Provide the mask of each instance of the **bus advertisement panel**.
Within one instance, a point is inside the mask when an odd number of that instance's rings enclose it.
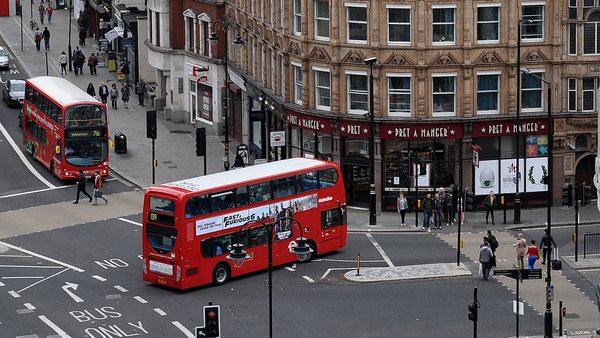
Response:
[[[109,137],[107,112],[106,105],[100,102],[64,78],[42,76],[26,80],[25,97],[22,114],[23,140],[25,147],[32,157],[44,165],[56,176],[61,179],[73,179],[78,177],[78,171],[95,172],[103,176],[108,176],[108,163],[109,159],[108,142]]]
[[[314,252],[309,258],[346,247],[347,232],[345,191],[339,166],[332,162],[303,158],[293,158],[150,187],[146,192],[144,200],[143,235],[143,280],[176,288],[183,289],[211,283],[218,285],[223,284],[231,278],[267,268],[268,239],[269,233],[273,236],[273,262],[275,266],[296,261],[297,257],[289,251],[289,247],[301,232]],[[238,268],[226,258],[233,244],[242,242],[252,260]]]

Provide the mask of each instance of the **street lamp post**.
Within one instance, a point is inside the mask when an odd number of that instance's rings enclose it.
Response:
[[[247,227],[250,224],[257,223],[261,225],[267,232],[268,258],[268,279],[269,301],[268,307],[269,319],[269,337],[273,338],[272,311],[272,249],[274,230],[274,223],[268,223],[258,220],[251,220],[242,225],[238,231],[236,240],[238,242],[233,244],[230,253],[226,258],[232,260],[235,267],[240,268],[245,261],[252,258],[244,249],[244,245],[241,241],[243,234],[243,229]],[[302,235],[302,226],[294,217],[280,217],[277,222],[289,221],[297,223],[300,230],[300,237],[296,238],[296,242],[290,245],[289,249],[291,253],[295,254],[300,261],[305,261],[313,254],[314,250],[307,244],[307,240]],[[293,229],[293,224],[291,228]]]
[[[69,3],[69,16],[68,37],[68,55],[69,71],[72,71],[72,50],[71,41],[72,21],[71,23],[72,17],[72,9],[73,7],[72,0],[70,0]]]
[[[547,190],[547,226],[546,230],[548,238],[551,238],[551,209],[553,202],[553,125],[551,109],[552,97],[552,82],[545,79],[533,73],[526,69],[521,69],[521,72],[533,77],[545,83],[547,87],[547,121],[548,143],[548,171],[546,176]],[[553,326],[552,323],[552,312],[550,296],[549,292],[552,288],[551,281],[551,262],[547,262],[546,293],[546,309],[544,319],[544,337],[552,337]]]
[[[223,20],[216,20],[213,24],[213,31],[210,35],[209,40],[211,45],[215,46],[219,40],[219,38],[216,33],[217,28],[224,32],[225,58],[224,57],[225,76],[225,93],[226,97],[224,111],[224,155],[223,159],[224,163],[224,170],[228,171],[230,167],[229,154],[229,131],[230,97],[228,85],[229,85],[228,58],[228,51],[229,47],[228,42],[228,31],[231,25],[237,25],[225,16]],[[244,42],[239,33],[238,33],[233,43],[235,46],[244,44]]]
[[[369,152],[370,156],[369,177],[370,188],[369,211],[369,224],[374,225],[376,224],[376,202],[375,179],[375,138],[374,105],[374,88],[373,69],[373,65],[377,63],[377,57],[373,57],[363,60],[370,67],[369,82],[369,109],[368,113],[370,124]]]

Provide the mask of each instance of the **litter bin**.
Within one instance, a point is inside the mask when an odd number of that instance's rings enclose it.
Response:
[[[114,138],[115,146],[115,152],[118,154],[126,154],[127,152],[127,139],[126,137],[123,133],[119,132],[120,133],[115,134]]]

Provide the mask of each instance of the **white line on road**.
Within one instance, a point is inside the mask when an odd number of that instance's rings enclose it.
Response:
[[[187,329],[180,323],[177,321],[173,321],[172,324],[178,328],[178,329],[184,333],[187,338],[195,338],[195,335]]]
[[[31,310],[35,310],[37,308],[30,303],[25,303],[24,305],[27,309]]]
[[[135,299],[139,302],[143,304],[145,304],[149,302],[143,298],[139,296],[132,297]]]
[[[65,269],[45,278],[30,285],[18,291],[20,293],[38,284],[43,282],[60,274],[64,272],[69,270],[70,269]]]
[[[303,278],[311,283],[312,283],[316,282],[311,278],[308,276],[303,276]]]
[[[51,191],[59,189],[67,188],[68,187],[72,187],[72,185],[65,185],[63,186],[54,187],[50,188],[46,188],[32,191],[29,191],[18,193],[7,195],[0,196],[0,199],[2,199],[20,196],[32,194],[34,194],[47,191]]]
[[[141,228],[142,224],[141,223],[133,221],[123,218],[120,217],[116,219],[123,221],[124,222],[125,222],[138,226],[140,226]]]
[[[158,314],[162,316],[166,316],[168,314],[162,310],[163,309],[157,308],[152,309]]]
[[[371,233],[366,234],[366,235],[372,243],[382,256],[382,257],[388,265],[390,267],[394,267],[394,265],[390,259],[381,247],[377,242],[372,235]]]
[[[98,275],[94,275],[91,277],[97,280],[102,282],[107,281],[107,279],[102,277]]]
[[[20,298],[21,296],[16,292],[12,290],[8,292],[9,294],[15,298]]]
[[[53,184],[46,180],[41,174],[37,172],[25,157],[23,153],[14,141],[10,136],[4,127],[0,122],[0,130],[14,150],[24,164],[30,171],[33,175],[37,177],[43,184],[50,188],[57,188]]]
[[[129,291],[125,288],[119,285],[116,285],[113,287],[119,291],[123,292],[124,293]]]
[[[74,266],[57,260],[40,254],[35,253],[26,249],[1,241],[0,240],[0,245],[2,245],[10,248],[16,250],[20,251],[29,255],[31,255],[51,262],[79,272],[84,272],[85,270],[78,268]]]
[[[38,317],[47,325],[51,328],[62,338],[71,338],[66,332],[61,329],[55,324],[46,317],[42,315]]]

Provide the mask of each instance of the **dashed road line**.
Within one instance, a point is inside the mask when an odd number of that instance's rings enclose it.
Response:
[[[34,256],[38,258],[43,259],[48,261],[62,266],[73,270],[79,272],[84,272],[85,270],[78,268],[74,266],[57,260],[28,250],[8,243],[1,241],[0,240],[0,245],[2,245],[21,252]]]
[[[186,337],[189,338],[195,338],[195,335],[186,328],[180,323],[177,321],[173,321],[172,324],[185,334]]]
[[[311,278],[308,276],[303,276],[303,278],[311,283],[312,283],[316,282]]]
[[[37,317],[51,328],[62,338],[71,338],[68,334],[55,324],[46,317],[42,315]]]
[[[149,302],[140,296],[136,296],[132,298],[136,299],[139,302],[143,304],[145,304]]]
[[[162,310],[163,309],[157,308],[152,309],[158,314],[161,316],[165,316],[168,314]]]
[[[107,281],[107,279],[102,277],[98,275],[95,275],[91,276],[91,277],[97,280],[102,282]]]
[[[116,219],[123,221],[124,222],[125,222],[138,226],[140,226],[141,228],[142,224],[141,223],[133,221],[123,218],[120,217]]]
[[[377,242],[372,235],[373,234],[368,233],[366,235],[371,242],[381,255],[382,257],[388,265],[390,267],[394,267],[394,265],[390,259],[381,247]]]
[[[115,285],[114,288],[124,293],[128,292],[129,291],[125,288],[119,285]]]

